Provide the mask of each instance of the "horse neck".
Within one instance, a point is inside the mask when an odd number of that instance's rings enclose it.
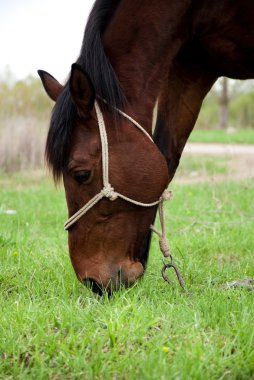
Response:
[[[140,1],[133,2],[128,0],[122,0],[103,35],[103,42],[105,50],[117,74],[127,100],[127,104],[126,111],[135,116],[147,131],[151,132],[153,111],[155,105],[161,89],[162,83],[166,80],[169,68],[169,63],[179,50],[185,37],[181,35],[183,31],[179,32],[179,20],[183,19],[182,15],[186,13],[186,9],[188,8],[189,0],[182,1],[177,8],[164,0],[157,0],[156,2],[142,1],[142,7]]]

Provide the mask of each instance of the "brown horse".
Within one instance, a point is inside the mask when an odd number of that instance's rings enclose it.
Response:
[[[46,146],[46,157],[56,180],[63,176],[70,218],[96,198],[96,203],[70,225],[66,223],[69,229],[69,250],[73,266],[78,277],[83,283],[92,285],[93,290],[99,292],[101,288],[118,289],[121,284],[128,286],[143,274],[147,260],[151,234],[150,227],[156,215],[156,205],[148,207],[134,204],[114,195],[120,194],[144,204],[152,204],[159,199],[163,191],[173,177],[185,144],[197,118],[203,99],[219,76],[245,79],[254,77],[254,8],[251,0],[240,1],[218,0],[159,0],[155,1],[139,0],[134,2],[126,0],[96,0],[86,27],[80,55],[65,86],[60,85],[49,73],[39,71],[46,92],[56,103],[52,115]],[[132,121],[119,114],[116,108],[123,110],[141,124],[148,134],[152,135],[152,115],[158,101],[158,112],[154,140],[159,148],[134,126]],[[108,157],[108,180],[117,191],[105,194],[105,161]],[[96,103],[102,111],[106,144],[102,138]],[[108,147],[108,156],[101,152]],[[96,195],[104,193],[97,200]]]

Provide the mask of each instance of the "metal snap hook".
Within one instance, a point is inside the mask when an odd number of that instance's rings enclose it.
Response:
[[[172,283],[166,273],[166,270],[170,268],[173,268],[175,272],[180,285],[183,290],[185,290],[185,285],[183,280],[181,276],[178,267],[172,262],[172,258],[170,262],[171,263],[167,263],[164,261],[163,260],[164,264],[162,268],[161,272],[163,279],[171,285],[172,285]]]

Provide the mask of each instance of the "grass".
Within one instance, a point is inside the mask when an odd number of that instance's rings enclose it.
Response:
[[[191,134],[188,142],[209,143],[227,143],[250,144],[254,144],[254,128],[244,129],[235,129],[230,132],[226,130],[215,130],[217,129],[209,130],[203,130],[196,127]]]
[[[181,158],[180,164],[177,170],[177,177],[181,178],[182,176],[187,177],[197,177],[199,178],[203,176],[211,176],[221,174],[226,174],[230,171],[231,161],[230,157],[222,156],[224,157],[216,156],[210,156],[208,155],[200,157],[195,155],[191,156],[184,153]]]
[[[98,298],[76,280],[68,258],[66,233],[62,229],[67,214],[63,191],[54,189],[50,181],[38,175],[33,177],[18,175],[9,178],[2,175],[0,179],[0,260],[1,264],[0,281],[0,379],[8,380],[15,379],[69,379],[137,380],[144,379],[231,379],[239,380],[254,379],[254,338],[253,293],[244,288],[226,290],[224,284],[237,279],[254,278],[253,256],[254,238],[253,232],[254,186],[251,182],[187,185],[172,184],[175,196],[167,205],[166,213],[168,232],[174,256],[186,283],[187,292],[183,293],[176,284],[172,287],[162,281],[160,274],[161,260],[156,238],[152,242],[149,265],[145,277],[130,289],[118,291],[110,300],[106,296]],[[16,210],[16,214],[5,214],[9,209]]]

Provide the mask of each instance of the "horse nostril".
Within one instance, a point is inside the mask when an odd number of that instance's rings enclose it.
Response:
[[[91,289],[93,292],[101,296],[103,295],[102,285],[101,287],[95,280],[88,278],[83,281],[84,285]]]

